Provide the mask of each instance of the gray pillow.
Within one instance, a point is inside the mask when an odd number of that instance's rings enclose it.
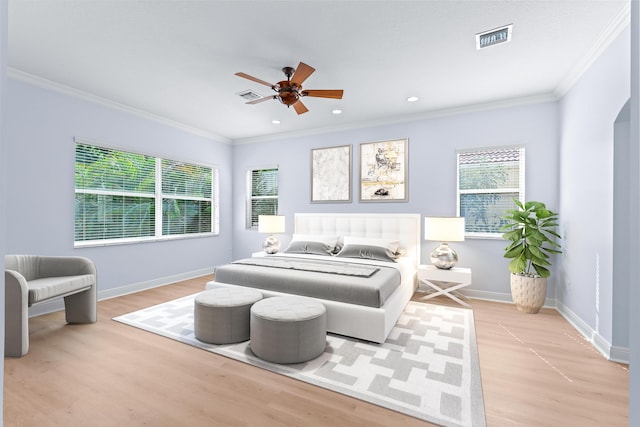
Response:
[[[352,245],[345,245],[342,249],[336,256],[338,257],[353,258],[366,259],[395,262],[396,255],[389,249],[385,247],[366,245],[358,245],[354,244]]]
[[[334,247],[321,242],[311,241],[292,241],[283,253],[300,254],[325,255],[332,255],[333,248]]]

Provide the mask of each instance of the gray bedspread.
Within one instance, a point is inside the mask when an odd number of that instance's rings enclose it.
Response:
[[[215,281],[274,291],[373,307],[381,307],[387,299],[401,283],[400,273],[396,268],[377,265],[373,266],[339,261],[326,261],[311,259],[279,257],[251,258],[243,259],[215,268]]]

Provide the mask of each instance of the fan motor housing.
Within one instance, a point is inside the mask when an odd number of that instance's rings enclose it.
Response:
[[[288,80],[278,82],[276,87],[279,94],[279,98],[280,102],[288,106],[295,104],[299,100],[300,96],[299,90],[302,89],[294,83]]]

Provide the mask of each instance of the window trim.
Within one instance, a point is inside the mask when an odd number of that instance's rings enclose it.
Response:
[[[456,150],[456,215],[460,217],[460,200],[462,194],[469,194],[510,193],[517,192],[519,201],[525,203],[525,191],[526,187],[525,174],[526,170],[525,165],[525,146],[521,144],[514,144],[512,145],[494,146],[460,149]],[[520,151],[518,159],[519,167],[518,171],[520,186],[519,188],[509,187],[494,189],[460,190],[460,154],[467,153],[475,153],[485,151],[516,150]],[[485,239],[489,240],[494,239],[502,239],[502,232],[491,233],[487,232],[469,232],[465,230],[465,239]]]
[[[74,194],[100,194],[113,196],[142,197],[153,198],[156,207],[155,222],[155,236],[131,237],[75,241],[75,225],[74,229],[74,248],[78,248],[132,244],[217,236],[220,234],[219,219],[220,215],[219,206],[219,169],[218,165],[190,161],[147,153],[103,143],[88,139],[75,137],[74,142],[74,158],[76,151],[76,145],[83,144],[106,149],[151,157],[155,159],[155,193],[143,193],[123,192],[115,190],[97,190],[77,189],[74,177]],[[181,200],[206,200],[211,202],[211,231],[195,233],[162,235],[162,225],[163,221],[162,204],[164,198],[175,198]],[[210,169],[212,174],[211,199],[189,196],[174,197],[173,195],[166,195],[162,193],[162,159],[181,162]],[[76,169],[74,159],[74,175]],[[74,223],[76,217],[74,212]]]

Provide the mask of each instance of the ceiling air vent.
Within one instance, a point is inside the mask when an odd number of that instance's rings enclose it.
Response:
[[[477,50],[505,43],[511,41],[512,24],[488,31],[482,33],[476,34],[476,46]]]
[[[250,90],[246,90],[241,92],[237,93],[237,95],[248,101],[251,101],[260,98],[262,98],[262,95]]]

